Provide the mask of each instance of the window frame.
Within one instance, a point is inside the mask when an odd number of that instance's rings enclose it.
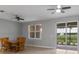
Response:
[[[30,24],[32,25],[28,25],[28,38],[31,39],[41,39],[42,34],[41,36],[42,30],[42,24]],[[37,25],[41,26],[40,31],[37,31],[36,28]],[[30,37],[30,32],[34,32],[34,38]],[[35,27],[35,31],[31,31],[30,28],[32,26],[34,26]],[[39,32],[40,34],[39,38],[36,38],[36,32]]]

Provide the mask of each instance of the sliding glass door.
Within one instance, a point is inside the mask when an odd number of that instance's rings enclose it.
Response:
[[[77,22],[69,22],[65,23],[58,23],[57,26],[57,44],[60,45],[64,45],[73,46],[77,46],[77,33],[78,29],[77,26]]]
[[[57,25],[57,44],[60,45],[65,45],[66,44],[66,40],[65,36],[66,34],[66,30],[65,25],[66,27],[65,23],[60,23],[58,24]]]
[[[77,26],[77,22],[70,22],[68,23],[67,24],[67,45],[76,46],[77,46],[77,28],[78,30]]]

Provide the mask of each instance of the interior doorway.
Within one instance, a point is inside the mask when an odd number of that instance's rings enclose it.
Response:
[[[78,31],[77,22],[69,22],[65,23],[57,23],[57,48],[61,48],[66,49],[76,50],[77,48],[78,43],[77,42],[77,35]]]

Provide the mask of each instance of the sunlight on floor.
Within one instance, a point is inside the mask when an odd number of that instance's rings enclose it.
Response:
[[[70,50],[60,49],[56,49],[56,54],[78,54],[78,51]]]

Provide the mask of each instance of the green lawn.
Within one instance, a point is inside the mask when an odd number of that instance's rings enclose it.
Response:
[[[72,35],[67,35],[67,44],[66,41],[65,37],[66,39],[65,35],[57,35],[57,44],[62,45],[66,45],[64,44],[75,46],[77,45],[77,34],[70,34]]]

